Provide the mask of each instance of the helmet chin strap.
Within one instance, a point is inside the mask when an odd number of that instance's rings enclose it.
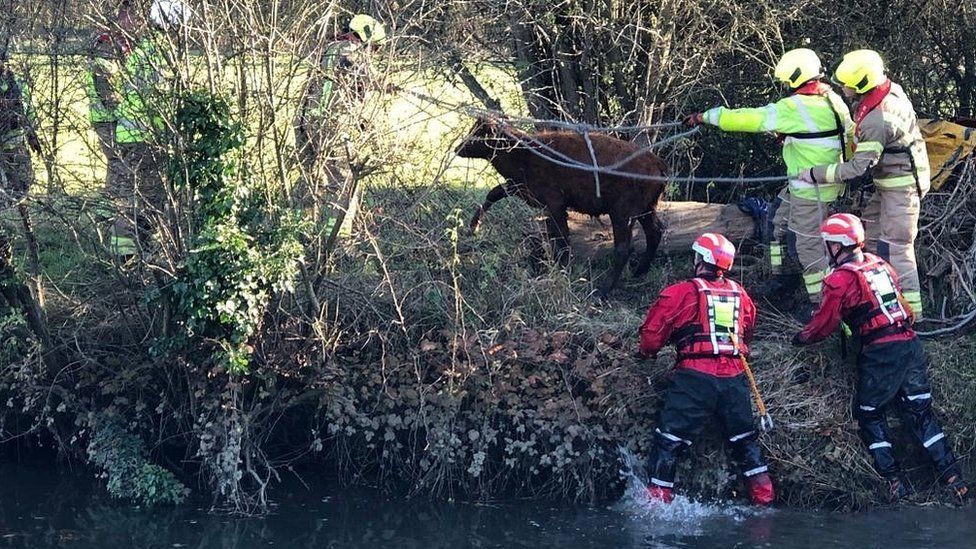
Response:
[[[723,272],[713,265],[704,261],[700,254],[696,254],[694,264],[695,272],[695,276],[709,280],[713,280],[722,276]]]
[[[826,249],[828,256],[830,265],[835,267],[844,263],[846,263],[849,258],[856,256],[860,248],[859,246],[839,246],[836,254],[831,251],[831,243],[826,243]]]

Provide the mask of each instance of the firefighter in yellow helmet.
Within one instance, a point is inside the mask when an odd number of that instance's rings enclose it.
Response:
[[[925,143],[920,131],[913,106],[902,88],[887,77],[882,57],[873,50],[857,50],[846,54],[834,73],[834,80],[843,86],[844,94],[855,102],[855,152],[850,160],[843,162],[826,162],[801,173],[802,180],[810,184],[827,185],[853,180],[874,185],[874,192],[860,214],[867,234],[867,250],[880,256],[893,266],[901,282],[904,296],[918,319],[922,313],[920,285],[914,248],[921,199],[930,189],[930,170]]]
[[[18,203],[25,198],[34,180],[34,173],[28,148],[36,154],[41,154],[41,145],[36,131],[37,123],[30,96],[31,89],[14,73],[5,47],[0,53],[0,210]]]
[[[349,21],[347,30],[325,46],[318,63],[310,72],[295,125],[295,137],[299,163],[302,169],[304,186],[297,194],[315,202],[318,197],[333,203],[332,211],[319,214],[329,226],[333,226],[337,218],[341,218],[340,235],[346,236],[351,232],[352,222],[357,212],[360,190],[353,177],[345,168],[349,146],[342,146],[343,135],[364,126],[366,121],[360,120],[358,125],[351,123],[359,116],[352,112],[364,99],[368,88],[372,87],[374,76],[370,70],[369,53],[374,47],[387,41],[386,31],[381,23],[369,15],[357,14]]]
[[[794,285],[795,267],[791,268],[791,259],[802,267],[804,285],[809,302],[798,309],[798,316],[805,317],[812,313],[812,304],[819,303],[822,280],[830,270],[819,234],[819,226],[830,212],[829,206],[845,189],[842,181],[817,186],[799,178],[813,166],[844,161],[854,128],[849,111],[842,98],[823,81],[824,73],[820,59],[813,50],[801,48],[787,51],[775,66],[774,76],[784,87],[787,96],[763,107],[733,109],[718,107],[686,117],[686,124],[693,126],[703,123],[714,125],[726,131],[747,132],[772,132],[781,137],[788,184],[779,194],[770,212],[769,235],[769,260],[774,277],[758,294],[768,298],[780,296]]]

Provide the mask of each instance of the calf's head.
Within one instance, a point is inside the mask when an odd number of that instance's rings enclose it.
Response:
[[[476,158],[489,160],[494,157],[497,151],[512,147],[512,141],[506,134],[499,121],[483,117],[478,117],[471,131],[455,149],[455,154],[463,158]]]

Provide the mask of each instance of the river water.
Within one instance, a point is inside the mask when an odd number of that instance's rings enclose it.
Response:
[[[629,494],[616,503],[598,507],[546,502],[507,502],[489,505],[406,500],[366,488],[332,487],[308,489],[298,482],[287,482],[273,494],[278,504],[271,515],[263,518],[241,518],[209,513],[193,505],[149,511],[114,502],[82,470],[70,471],[20,465],[0,465],[0,547],[131,548],[445,548],[553,548],[704,547],[883,547],[887,549],[930,547],[976,547],[976,508],[954,509],[940,507],[908,508],[852,514],[757,510],[741,506],[696,504],[680,498],[667,509],[649,506]]]

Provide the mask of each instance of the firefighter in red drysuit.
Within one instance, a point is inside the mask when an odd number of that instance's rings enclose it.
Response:
[[[677,362],[654,435],[654,443],[648,469],[650,484],[647,489],[649,497],[666,503],[672,501],[677,459],[715,415],[719,418],[735,459],[741,466],[752,503],[766,506],[774,500],[774,489],[758,444],[749,383],[745,375],[740,354],[747,355],[755,324],[756,312],[751,298],[739,284],[724,277],[734,261],[735,247],[723,235],[705,232],[691,246],[695,253],[695,278],[666,287],[649,310],[639,331],[641,356],[651,357],[671,342],[677,349]]]
[[[931,393],[927,375],[927,362],[922,345],[912,328],[912,312],[903,295],[894,269],[881,258],[861,251],[865,240],[864,228],[859,219],[851,214],[838,214],[828,217],[820,228],[833,271],[824,279],[821,304],[811,320],[793,339],[794,345],[805,345],[821,341],[837,330],[845,322],[860,340],[861,348],[858,357],[857,407],[854,412],[860,427],[860,435],[873,459],[876,471],[888,482],[888,498],[893,502],[911,493],[911,487],[905,480],[894,457],[885,414],[886,407],[898,398],[903,404],[903,421],[926,451],[936,468],[948,494],[959,501],[967,495],[968,488],[959,471],[954,454],[931,409]]]

